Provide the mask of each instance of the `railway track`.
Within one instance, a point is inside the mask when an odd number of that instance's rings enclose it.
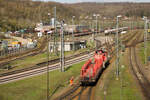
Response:
[[[47,61],[41,63],[39,63],[33,66],[29,67],[16,70],[8,72],[1,73],[0,76],[1,77],[2,77],[15,74],[19,73],[23,73],[23,72],[32,70],[41,68],[47,65]],[[77,57],[89,54],[89,52],[91,52],[95,51],[95,47],[94,49],[89,50],[91,51],[86,51],[78,54],[66,57],[65,60],[66,61]],[[50,60],[49,63],[51,65],[58,63],[59,63],[60,59],[58,58],[56,59]],[[99,48],[101,46],[100,44],[98,47]],[[103,47],[105,44],[102,45]]]
[[[93,98],[92,95],[94,93],[92,93],[94,89],[96,86],[91,86],[85,87],[87,86],[82,86],[81,85],[80,90],[78,94],[73,96],[71,99],[69,97],[69,100],[90,100],[94,100],[94,96]]]
[[[37,75],[42,74],[46,72],[46,68],[47,62],[42,62],[44,63],[40,63],[35,66],[23,69],[13,71],[6,73],[4,73],[0,74],[0,84],[7,83],[12,81],[21,79]],[[91,51],[90,55],[89,52],[84,52],[77,55],[72,56],[65,59],[66,63],[65,61],[65,66],[67,67],[73,64],[83,61],[87,59],[91,56],[92,56],[93,52],[96,49],[91,50]],[[54,70],[59,69],[60,64],[59,63],[59,59],[54,59],[56,60],[48,61],[52,64],[49,66],[49,70],[51,71]],[[105,45],[104,43],[103,45]]]
[[[9,56],[5,58],[0,58],[1,62],[0,63],[0,67],[1,67],[10,63],[10,62],[18,59],[22,59],[28,56],[31,56],[36,55],[40,53],[43,53],[43,49],[46,45],[46,43],[44,40],[44,45],[41,45],[41,47],[36,49],[31,50],[24,52],[21,53],[21,57],[19,52],[19,54]],[[132,35],[130,38],[122,42],[126,42],[132,38]],[[133,36],[134,36],[134,35],[133,34]]]
[[[141,89],[144,95],[146,100],[150,100],[150,85],[149,85],[150,83],[146,76],[144,74],[141,70],[140,68],[144,67],[142,66],[138,63],[139,61],[137,60],[136,49],[136,44],[143,41],[143,35],[140,34],[136,36],[136,37],[129,46],[129,63],[131,68],[129,69],[131,69],[133,74],[137,80],[139,84],[141,87]]]
[[[123,39],[122,43],[126,44],[128,42],[136,35],[136,31],[130,34],[126,35],[120,39]]]
[[[0,77],[2,77],[15,74],[20,73],[27,71],[33,70],[36,69],[41,68],[47,65],[47,61],[45,62],[44,62],[37,64],[34,66],[26,68],[20,69],[17,70],[4,73],[2,73],[1,72]],[[82,56],[87,54],[90,52],[83,52],[81,53],[76,55],[70,56],[65,58],[66,61],[72,59],[76,57]],[[57,63],[61,60],[59,58],[51,60],[50,59],[49,64],[52,65]]]
[[[94,97],[92,96],[93,92],[96,87],[97,86],[85,86],[87,87],[83,86],[79,86],[75,89],[77,90],[74,90],[66,95],[66,96],[63,97],[56,100],[94,100]],[[139,41],[135,40],[140,38],[138,37],[141,37],[141,34],[138,33],[137,35],[135,32],[135,34],[128,38],[131,38],[129,40],[125,42],[127,47],[131,47],[137,45],[135,44],[139,43],[140,40],[141,42],[141,38]],[[113,45],[114,47],[113,43],[111,46],[108,41],[107,43],[106,41],[106,47],[108,48],[106,48],[110,53],[111,51],[112,56],[115,52],[115,49],[113,52],[112,47]],[[135,36],[135,39],[132,37]]]
[[[70,90],[60,96],[53,100],[94,100],[95,92],[95,90],[98,84],[84,85],[80,85],[80,83],[78,83],[73,86],[72,87]],[[99,81],[102,79],[98,80]]]
[[[98,85],[98,81],[102,80],[101,79],[101,77],[95,84],[85,85],[80,85],[79,81],[77,84],[76,84],[68,91],[57,98],[54,100],[94,100],[96,86]],[[105,44],[107,50],[111,51],[113,45],[111,45],[109,40],[106,41],[109,42]],[[101,74],[105,71],[103,70]]]
[[[38,64],[37,64],[34,66],[27,68],[17,70],[5,73],[1,73],[0,76],[0,77],[9,75],[14,74],[21,72],[32,70],[38,68],[40,68],[46,65],[47,62],[43,62]],[[82,53],[78,55],[75,55],[71,57],[67,57],[66,60],[69,59],[71,59],[73,57],[80,56],[89,52],[84,52],[82,55]],[[49,60],[50,64],[54,64],[60,61],[58,60],[60,59],[55,59],[50,61]],[[42,53],[41,50],[40,52],[36,52],[35,54],[35,52],[31,52],[31,54],[27,55],[28,56],[32,56],[38,54],[38,53]],[[3,66],[9,64],[10,61],[7,61],[1,64],[0,65],[1,66]],[[18,59],[22,59],[23,58],[27,56],[24,56],[23,57],[19,58],[21,57],[17,58],[13,59],[15,60]],[[108,43],[105,44],[108,45]],[[13,61],[12,59],[11,61]],[[110,42],[110,41],[109,40],[109,42]],[[93,48],[93,50],[94,50],[94,49]],[[112,52],[112,51],[111,50],[111,52]]]
[[[138,41],[136,41],[137,37],[139,40],[140,36],[141,38],[143,34],[140,34],[140,32],[135,32],[133,36],[131,35],[132,36],[128,38],[131,38],[129,40],[124,42],[126,48],[130,47],[136,44]]]
[[[130,59],[129,57],[130,62],[129,62],[131,66],[131,69],[138,82],[141,87],[143,93],[146,99],[146,100],[150,100],[150,83],[146,77],[141,70],[140,67],[143,67],[139,65],[137,60],[135,47],[130,47],[129,49],[129,53],[130,57],[129,55]]]
[[[25,51],[20,53],[9,55],[5,57],[0,58],[0,68],[8,64],[12,61],[19,59],[22,59],[28,56],[32,56],[45,52],[45,50],[44,50],[47,45],[48,44],[44,41],[48,39],[44,38],[41,44],[43,44],[38,48],[37,48],[30,50]],[[91,33],[86,34],[89,35],[91,35]]]
[[[47,66],[47,62],[43,62],[41,63],[40,63],[34,66],[27,68],[17,70],[5,73],[1,73],[0,76],[0,82],[1,84],[4,83],[8,82],[13,80],[13,76],[15,81],[15,79],[20,79],[21,77],[23,78],[35,75],[37,74],[37,75],[45,72],[46,68],[45,70],[45,66]],[[66,60],[65,65],[66,67],[75,63],[77,63],[84,60],[88,59],[88,57],[92,56],[93,52],[94,50],[95,52],[95,49],[91,49],[90,52],[86,51],[87,52],[83,52],[79,54],[71,56],[65,58],[65,62]],[[50,71],[53,70],[59,69],[59,59],[55,59],[50,61],[49,61],[51,69],[50,67]],[[106,44],[101,45],[103,46]],[[72,61],[70,60],[73,59]],[[52,66],[55,65],[57,66]],[[24,75],[21,74],[23,73]],[[99,49],[99,46],[98,47]],[[29,74],[26,74],[27,73]],[[10,78],[7,78],[8,77]],[[4,79],[5,78],[7,79]]]
[[[2,77],[0,77],[0,84],[2,84],[10,82],[17,80],[22,79],[33,76],[38,75],[45,73],[46,73],[47,69],[47,66],[43,67],[40,68],[27,71],[26,71],[19,73],[8,75],[6,75]],[[73,59],[69,60],[65,62],[65,66],[66,68],[73,64],[75,64],[88,59],[89,57],[93,55],[93,53],[89,53],[91,54],[87,54]],[[55,63],[57,64],[49,65],[49,71],[51,71],[55,70],[60,69],[60,63]]]
[[[58,97],[53,100],[94,100],[95,94],[95,90],[98,85],[99,85],[98,82],[99,81],[101,81],[101,77],[97,82],[98,83],[87,85],[81,85],[78,83],[73,86],[72,87],[70,90]]]

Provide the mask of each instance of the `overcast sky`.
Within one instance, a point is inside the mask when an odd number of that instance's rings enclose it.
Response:
[[[41,1],[52,1],[64,3],[71,3],[84,2],[150,2],[150,0],[38,0]]]

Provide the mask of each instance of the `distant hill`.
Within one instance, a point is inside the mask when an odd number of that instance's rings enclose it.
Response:
[[[55,2],[44,2],[28,0],[0,0],[0,29],[1,31],[16,30],[22,28],[34,27],[35,23],[42,21],[44,22],[48,22],[50,19],[48,15],[49,11],[51,14],[50,18],[51,17],[54,17],[54,8],[56,5],[57,9],[57,18],[60,20],[65,19],[66,22],[71,22],[71,20],[72,16],[76,16],[76,20],[78,20],[80,16],[91,16],[95,13],[99,13],[102,16],[104,16],[112,18],[120,14],[128,16],[140,17],[144,15],[149,16],[150,16],[150,12],[149,7],[150,7],[150,3],[144,3],[140,4],[136,3],[104,3],[106,4],[100,3],[85,3],[67,4],[63,4]]]
[[[102,15],[102,16],[113,17],[117,16],[118,14],[127,15],[125,16],[130,16],[141,17],[145,15],[146,16],[150,16],[150,12],[149,7],[150,9],[150,3],[126,3],[128,2],[124,3],[92,3],[86,2],[88,3],[82,3],[72,4],[68,5],[68,6],[78,10],[79,11],[83,12],[86,15],[91,15],[95,13],[98,13]]]

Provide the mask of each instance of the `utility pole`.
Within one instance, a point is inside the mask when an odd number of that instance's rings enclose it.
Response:
[[[116,47],[117,51],[116,56],[117,57],[116,60],[116,67],[117,67],[116,71],[117,81],[119,77],[119,33],[118,35],[119,31],[118,28],[119,30],[119,17],[120,19],[121,15],[118,16],[117,17],[117,26],[116,30],[117,28],[116,39]]]
[[[73,42],[74,40],[74,26],[75,28],[74,24],[74,20],[75,16],[72,16],[72,40]],[[73,50],[75,50],[75,46],[74,42],[73,43]]]
[[[61,42],[61,48],[60,55],[61,53],[60,58],[60,62],[61,72],[64,72],[65,71],[64,66],[65,66],[64,55],[64,28],[63,24],[64,26],[64,21],[62,21],[61,24],[61,34],[60,38]]]

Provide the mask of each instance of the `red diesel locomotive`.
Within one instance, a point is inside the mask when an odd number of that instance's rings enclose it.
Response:
[[[97,81],[95,80],[97,80],[100,73],[101,73],[103,68],[105,68],[105,65],[108,61],[108,53],[106,51],[102,50],[97,50],[97,52],[96,50],[93,58],[88,60],[82,67],[80,76],[80,80],[82,84],[87,83],[93,83]]]

